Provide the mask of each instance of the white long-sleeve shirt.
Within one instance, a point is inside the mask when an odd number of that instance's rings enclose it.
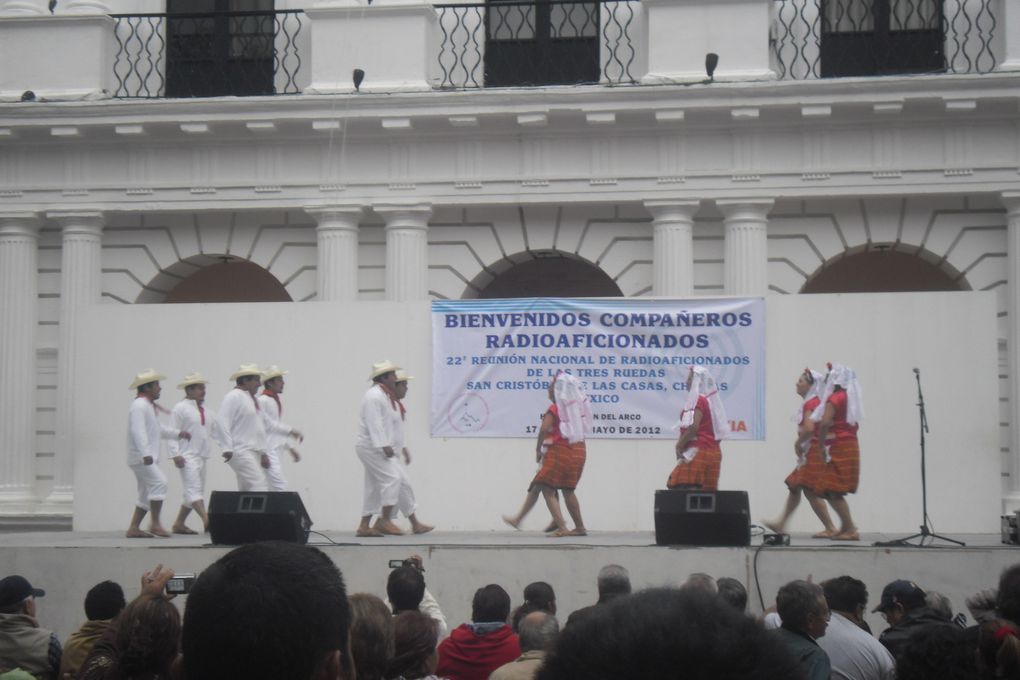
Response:
[[[268,420],[256,405],[255,397],[245,390],[236,388],[229,391],[221,404],[218,417],[219,427],[213,429],[211,434],[224,452],[231,452],[235,454],[250,452],[263,453],[267,451],[267,432],[281,432],[286,435],[290,431]]]
[[[203,406],[206,424],[202,425],[202,419],[196,400],[186,398],[177,403],[171,411],[171,425],[178,430],[188,432],[191,436],[191,440],[173,440],[168,443],[169,454],[174,457],[178,456],[191,455],[203,458],[208,458],[212,448],[211,430],[218,427],[215,413],[210,409]]]
[[[160,439],[176,439],[180,431],[161,425],[157,418],[154,403],[144,396],[139,396],[132,403],[129,411],[127,439],[127,459],[128,465],[142,465],[145,457],[152,457],[154,464],[158,463],[160,455]]]
[[[358,448],[380,450],[385,447],[393,447],[396,453],[398,441],[396,434],[397,427],[402,425],[399,408],[391,405],[390,398],[380,385],[376,384],[369,388],[362,399],[357,444]]]
[[[284,431],[274,430],[267,428],[267,451],[279,453],[282,449],[287,441],[287,437],[293,430],[293,428],[281,420],[282,412],[282,406],[270,395],[264,393],[257,396],[261,411],[267,419],[279,427],[284,429]]]

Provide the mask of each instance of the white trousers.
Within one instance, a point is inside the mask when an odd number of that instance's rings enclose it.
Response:
[[[253,451],[240,453],[234,452],[228,463],[233,470],[237,478],[239,491],[268,491],[266,479],[261,466],[261,454]]]
[[[413,489],[411,485],[407,471],[406,465],[398,462],[396,466],[399,472],[400,480],[398,499],[396,504],[398,512],[405,517],[409,517],[416,512],[416,501]]]
[[[195,502],[204,500],[204,495],[206,476],[206,459],[200,456],[184,455],[185,466],[179,469],[182,485],[182,506],[191,507]]]
[[[283,474],[280,459],[281,455],[286,449],[284,448],[277,451],[271,451],[266,453],[270,463],[270,468],[262,468],[269,491],[285,491],[287,486],[287,481]]]
[[[364,467],[364,488],[362,517],[373,515],[381,515],[383,507],[396,505],[398,501],[400,492],[400,464],[396,456],[389,458],[380,449],[356,447],[357,454]]]
[[[136,477],[138,493],[136,507],[146,511],[150,510],[150,502],[165,500],[167,489],[167,479],[157,463],[155,461],[152,465],[134,464],[129,466]]]

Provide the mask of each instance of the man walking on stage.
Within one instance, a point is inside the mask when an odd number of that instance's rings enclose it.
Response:
[[[285,430],[298,441],[304,441],[301,433],[281,421],[283,409],[280,397],[284,390],[285,382],[283,377],[287,372],[274,365],[268,368],[262,375],[263,392],[258,398],[258,404],[267,419],[277,427]],[[264,471],[270,491],[286,491],[287,482],[282,472],[281,459],[285,451],[289,451],[295,463],[300,461],[300,454],[287,444],[287,435],[267,426],[267,441],[266,456],[269,462],[268,466],[264,466]]]
[[[369,378],[374,383],[362,398],[356,452],[364,467],[364,497],[361,521],[356,533],[358,537],[380,537],[387,534],[398,535],[404,534],[392,521],[392,514],[399,497],[401,479],[397,457],[397,428],[401,426],[404,416],[404,408],[396,396],[396,372],[400,368],[388,361],[373,364]],[[380,515],[375,525],[371,525],[372,515]]]
[[[403,400],[408,390],[408,381],[414,378],[402,370],[396,371],[395,396],[401,407],[402,418],[396,422],[396,438],[394,450],[399,450],[404,460],[403,465],[397,460],[396,465],[400,478],[400,483],[397,504],[397,510],[410,520],[414,534],[423,534],[432,531],[435,527],[422,523],[416,516],[416,499],[405,467],[411,464],[410,454],[406,444],[404,415],[406,411],[403,406]]]
[[[156,402],[161,392],[160,380],[166,377],[150,369],[136,375],[129,389],[136,389],[136,397],[129,410],[127,441],[128,464],[137,479],[138,499],[125,537],[132,538],[170,537],[170,533],[160,524],[160,513],[167,489],[166,477],[158,466],[160,454],[160,439],[190,439],[190,433],[161,425],[156,416]],[[149,533],[140,528],[141,520],[151,510]]]
[[[204,495],[206,475],[206,463],[211,449],[210,428],[215,424],[215,414],[204,407],[207,381],[200,373],[196,372],[186,376],[178,388],[185,390],[185,398],[178,402],[171,411],[171,421],[173,428],[189,433],[192,438],[180,442],[172,441],[168,443],[168,448],[181,477],[182,487],[182,503],[176,519],[171,528],[173,533],[192,535],[198,533],[186,526],[186,519],[193,508],[202,521],[204,531],[208,532],[208,518],[204,502]]]

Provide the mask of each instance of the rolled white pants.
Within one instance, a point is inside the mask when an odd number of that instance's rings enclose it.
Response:
[[[161,501],[165,500],[167,489],[167,479],[157,463],[155,461],[152,465],[134,464],[129,466],[136,477],[138,493],[136,507],[146,511],[150,510],[151,501]]]
[[[356,447],[357,454],[364,467],[364,489],[362,517],[373,515],[380,515],[383,507],[396,505],[399,499],[400,487],[400,479],[399,462],[396,456],[390,458],[385,455],[381,449]]]
[[[182,505],[189,507],[198,501],[203,501],[206,477],[206,459],[199,456],[184,455],[185,463],[184,467],[178,468],[182,484]]]
[[[239,491],[267,491],[268,487],[261,463],[261,452],[249,451],[240,453],[234,452],[228,463],[233,470],[237,478]]]
[[[408,518],[416,512],[416,501],[413,489],[411,485],[407,471],[406,465],[398,462],[396,466],[399,472],[400,478],[400,482],[397,504],[397,510],[403,515]]]

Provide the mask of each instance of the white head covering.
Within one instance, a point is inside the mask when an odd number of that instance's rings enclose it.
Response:
[[[812,419],[817,422],[822,419],[827,401],[832,394],[836,385],[841,387],[847,392],[847,422],[852,425],[858,424],[863,418],[862,393],[854,370],[841,364],[830,364],[819,406],[815,410],[812,415]]]
[[[694,412],[699,396],[704,396],[709,402],[715,438],[722,439],[730,434],[729,422],[719,394],[717,384],[714,378],[708,370],[701,366],[697,366],[692,369],[693,373],[687,397],[683,407],[680,420],[674,429],[688,428],[693,424]]]
[[[576,443],[584,441],[585,435],[591,432],[593,420],[589,400],[580,381],[570,373],[560,372],[554,380],[553,386],[554,398],[558,413],[560,433],[571,443]]]
[[[803,402],[793,415],[792,421],[798,425],[803,422],[804,413],[803,408],[804,404],[814,397],[818,397],[821,400],[825,382],[825,375],[819,372],[809,368],[805,368],[801,375],[803,376],[808,375],[811,377],[812,381],[808,390],[803,397]],[[813,419],[813,410],[811,416]]]

